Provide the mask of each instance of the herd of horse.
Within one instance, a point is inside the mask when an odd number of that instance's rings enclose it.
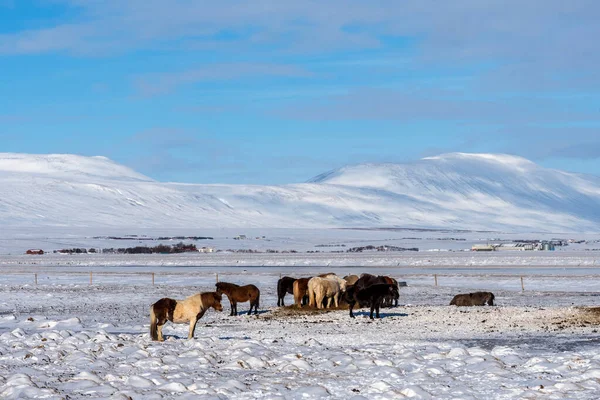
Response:
[[[370,307],[370,319],[380,317],[379,312],[381,307],[398,306],[399,286],[395,279],[387,276],[377,276],[369,274],[351,275],[340,278],[334,272],[306,278],[281,277],[277,284],[277,306],[285,306],[284,302],[286,294],[292,294],[297,308],[310,307],[316,309],[339,307],[341,302],[347,303],[350,317],[354,318],[353,310],[355,306],[362,307]],[[222,311],[222,298],[223,294],[230,300],[230,316],[238,315],[237,302],[249,302],[250,306],[247,314],[258,314],[260,291],[256,286],[251,284],[242,286],[227,282],[217,282],[215,291],[195,294],[183,300],[164,298],[159,300],[150,307],[150,335],[152,340],[163,341],[162,328],[167,321],[178,324],[189,323],[189,339],[193,338],[197,321],[211,308],[217,311]],[[473,306],[494,305],[494,296],[490,291],[455,295],[449,305],[462,306]]]

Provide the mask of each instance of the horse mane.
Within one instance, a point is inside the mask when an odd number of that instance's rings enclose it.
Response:
[[[226,282],[218,282],[216,286],[219,287],[219,286],[233,288],[240,287],[240,286],[234,283]]]

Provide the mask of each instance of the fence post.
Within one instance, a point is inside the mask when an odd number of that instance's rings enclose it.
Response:
[[[436,288],[438,285],[438,283],[437,274],[434,274],[434,279]]]
[[[155,274],[154,272],[150,273],[152,274],[152,285],[155,285]]]
[[[37,273],[33,274],[35,275],[35,285],[37,285],[38,284]]]
[[[92,278],[93,274],[92,271],[90,271],[89,284],[92,285],[93,280],[93,276]]]
[[[219,282],[218,273],[216,273],[216,282],[218,283]]]
[[[524,291],[524,281],[523,276],[520,277],[521,283],[522,291]]]

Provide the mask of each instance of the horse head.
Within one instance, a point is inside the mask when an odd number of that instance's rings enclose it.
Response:
[[[346,280],[337,278],[340,286],[340,291],[342,292],[346,292],[348,286]]]
[[[223,300],[223,295],[222,297],[221,293],[215,293],[213,297],[215,300],[212,306],[215,310],[216,311],[223,311],[223,305],[221,304],[221,300]]]
[[[215,285],[216,289],[216,293],[221,296],[222,296],[223,292],[223,287],[222,282],[217,282]]]

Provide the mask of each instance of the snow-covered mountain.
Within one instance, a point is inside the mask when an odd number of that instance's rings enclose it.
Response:
[[[103,157],[86,157],[71,155],[35,155],[0,153],[0,225],[7,227],[65,227],[176,228],[264,227],[390,227],[511,231],[600,232],[600,178],[543,168],[523,158],[507,155],[451,153],[403,164],[364,164],[346,167],[320,175],[306,183],[277,186],[180,184],[158,182]]]

